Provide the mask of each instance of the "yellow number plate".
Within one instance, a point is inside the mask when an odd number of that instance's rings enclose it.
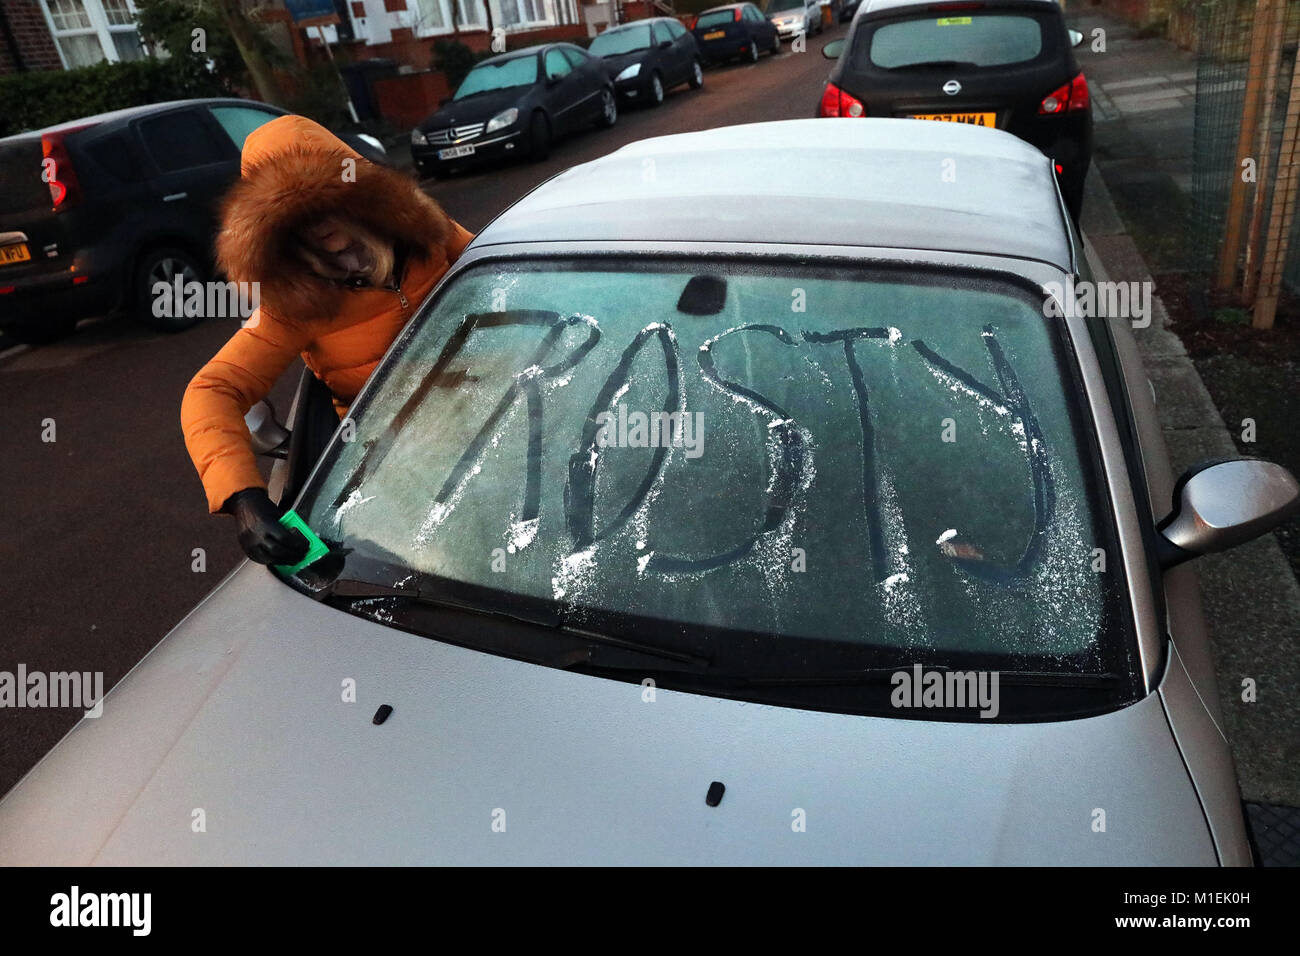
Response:
[[[30,251],[25,243],[19,243],[0,247],[0,265],[3,265],[27,261],[31,259]]]
[[[961,123],[991,127],[995,126],[996,116],[995,112],[979,112],[977,113],[911,114],[911,118],[917,119]]]
[[[716,39],[725,36],[725,31],[714,31],[716,32],[707,33],[703,35],[702,39],[707,40]]]

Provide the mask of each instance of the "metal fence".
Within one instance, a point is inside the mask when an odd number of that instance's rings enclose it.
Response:
[[[1193,251],[1217,290],[1255,309],[1255,325],[1270,326],[1281,286],[1300,291],[1300,220],[1294,215],[1300,184],[1300,78],[1296,68],[1296,43],[1300,36],[1300,0],[1191,0],[1196,3],[1197,68],[1193,186]]]

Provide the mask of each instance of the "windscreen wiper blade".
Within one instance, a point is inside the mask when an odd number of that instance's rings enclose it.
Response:
[[[898,673],[912,674],[912,665],[900,665],[896,667],[879,667],[799,675],[756,676],[741,678],[739,683],[751,687],[865,685],[890,683]],[[1111,688],[1122,679],[1112,673],[1092,674],[1057,672],[1003,671],[987,671],[998,674],[999,684],[1019,686],[1080,687]],[[926,673],[983,673],[975,669],[925,667]]]
[[[700,673],[711,667],[712,662],[707,658],[654,645],[650,645],[559,621],[545,621],[450,598],[416,587],[402,587],[349,578],[338,578],[315,596],[317,600],[333,599],[350,603],[357,601],[389,598],[428,607],[446,609],[478,616],[511,621],[554,632],[594,644],[684,665],[681,669]],[[590,654],[580,655],[570,651],[547,663],[565,669],[588,663],[596,665]]]

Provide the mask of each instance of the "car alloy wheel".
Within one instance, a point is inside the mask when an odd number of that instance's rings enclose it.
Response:
[[[616,122],[618,113],[616,99],[612,89],[606,88],[602,93],[602,112],[600,120],[600,125],[604,127],[612,127]]]
[[[759,58],[759,51],[755,42],[751,39],[748,50],[748,56],[750,61],[756,63]]]
[[[657,72],[652,74],[650,86],[650,98],[652,105],[657,106],[663,103],[664,97],[664,88],[660,76]]]
[[[147,326],[162,331],[176,332],[188,329],[203,319],[204,315],[185,315],[185,290],[192,283],[205,281],[203,270],[189,253],[174,247],[160,247],[148,251],[140,259],[136,269],[134,294],[136,318]],[[153,291],[159,283],[165,284],[167,291],[159,294],[169,300],[166,304],[156,301]],[[178,302],[176,284],[179,279],[182,293]]]
[[[692,89],[700,89],[704,83],[704,78],[702,66],[699,60],[695,60],[693,63],[691,78],[689,82]]]

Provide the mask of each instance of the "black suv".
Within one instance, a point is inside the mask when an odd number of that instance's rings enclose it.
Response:
[[[241,148],[248,133],[285,112],[265,104],[237,99],[202,99],[156,104],[87,117],[49,128],[0,139],[0,329],[21,342],[47,342],[71,331],[80,319],[124,310],[155,328],[176,332],[195,324],[202,316],[154,316],[151,292],[156,281],[203,281],[210,276],[217,200],[239,176]],[[369,144],[344,137],[366,157],[377,158]]]
[[[816,114],[825,117],[910,117],[990,126],[1005,130],[1034,145],[1054,160],[1064,201],[1077,222],[1091,152],[1092,120],[1088,86],[1071,50],[1083,36],[1067,29],[1057,0],[960,0],[956,2],[922,3],[915,0],[864,0],[845,38],[827,43],[822,54],[836,60]]]

